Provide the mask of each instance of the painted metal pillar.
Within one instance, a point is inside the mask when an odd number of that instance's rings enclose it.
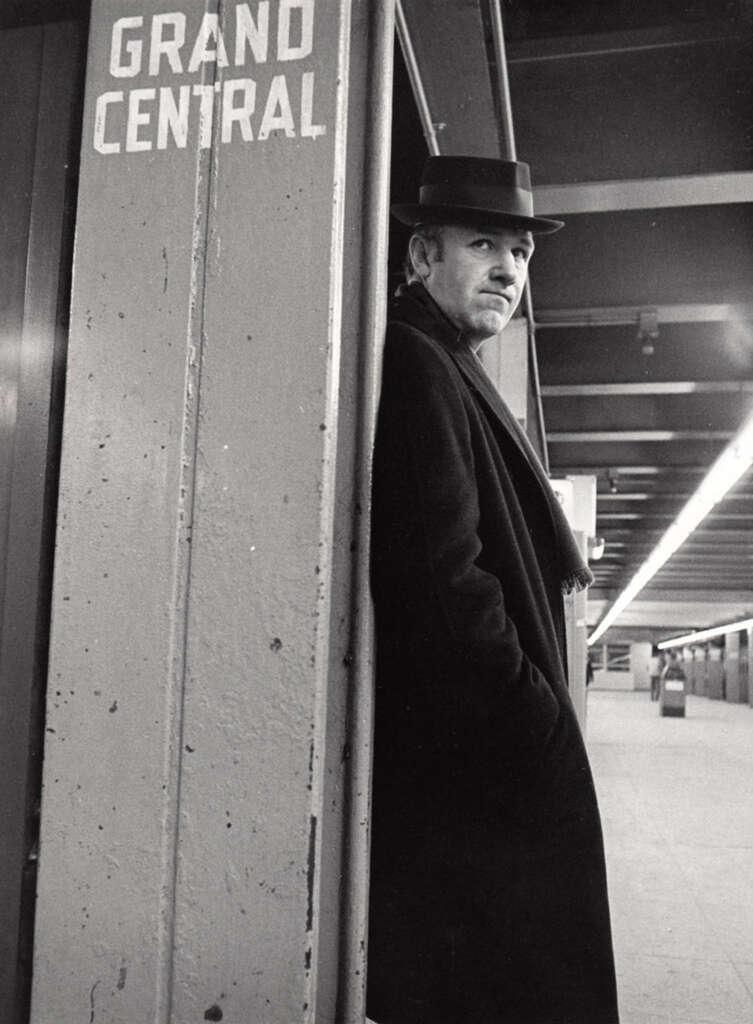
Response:
[[[512,413],[521,424],[524,430],[527,430],[528,394],[529,390],[527,321],[523,318],[519,316],[511,321],[500,334],[486,342],[480,349],[480,358],[486,370]]]
[[[728,633],[724,639],[724,662],[725,684],[725,698],[728,702],[737,703],[741,702],[740,653],[740,633]]]
[[[632,642],[630,646],[630,667],[633,674],[633,689],[645,691],[650,691],[650,673],[651,651],[652,645],[648,642]]]
[[[697,644],[692,647],[693,667],[693,693],[700,696],[707,696],[706,656],[706,646],[702,644]]]
[[[713,642],[706,643],[707,653],[707,685],[706,694],[710,699],[719,700],[723,699],[724,695],[724,664],[722,658],[722,648]]]
[[[386,236],[393,25],[391,5],[358,0],[274,0],[257,4],[143,0],[93,0],[88,63],[54,592],[32,1024],[219,1021],[354,1023],[362,1017],[370,710],[370,612],[366,587],[368,471],[386,283]]]
[[[564,600],[569,690],[582,731],[586,732],[587,703],[586,676],[588,655],[587,634],[587,591],[567,595]],[[565,512],[584,559],[588,558],[589,541],[595,534],[596,496],[596,478],[592,476],[570,476],[564,479],[552,479],[552,486]]]
[[[694,694],[696,693],[696,685],[693,660],[693,647],[684,646],[681,650],[681,664],[686,674],[687,686],[687,692]]]

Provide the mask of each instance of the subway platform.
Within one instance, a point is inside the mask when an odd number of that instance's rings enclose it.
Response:
[[[689,696],[685,718],[662,718],[646,692],[588,692],[587,740],[600,801],[605,837],[622,1024],[753,1024],[753,708]]]

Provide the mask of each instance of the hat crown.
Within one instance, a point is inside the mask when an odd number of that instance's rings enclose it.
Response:
[[[479,157],[455,156],[430,156],[425,163],[422,176],[422,185],[455,185],[497,187],[518,189],[531,192],[530,169],[528,163]]]
[[[397,204],[392,207],[393,214],[404,223],[411,225],[430,222],[439,223],[468,223],[514,227],[541,233],[551,233],[563,226],[561,221],[535,216],[529,166],[525,162],[470,156],[439,156],[429,156],[424,165],[417,204]]]

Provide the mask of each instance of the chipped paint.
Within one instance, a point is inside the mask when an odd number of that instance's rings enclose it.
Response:
[[[314,889],[316,858],[316,846],[317,820],[316,816],[312,815],[310,824],[309,835],[309,843],[307,863],[307,892],[308,896],[307,903],[306,930],[310,932],[313,928],[314,914]]]
[[[101,983],[101,979],[94,982],[89,991],[89,1005],[90,1009],[89,1024],[94,1024],[95,1020],[95,993],[97,988]]]

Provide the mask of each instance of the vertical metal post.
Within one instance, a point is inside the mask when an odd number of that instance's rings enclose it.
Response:
[[[402,6],[401,0],[396,0],[395,11],[395,18],[398,37],[401,46],[425,138],[430,155],[439,155],[440,150],[420,71]]]
[[[345,696],[347,768],[343,795],[344,819],[342,868],[339,877],[329,879],[342,892],[339,952],[340,969],[335,1024],[364,1024],[367,970],[370,810],[373,720],[373,623],[369,585],[369,518],[373,445],[381,375],[381,356],[385,329],[389,231],[388,214],[391,148],[393,59],[395,34],[395,6],[391,0],[374,5],[370,0],[361,0],[354,6],[349,107],[354,136],[362,139],[362,145],[351,147],[345,215],[348,228],[344,262],[354,270],[347,287],[343,315],[343,356],[341,380],[342,418],[355,420],[356,429],[338,455],[339,463],[352,466],[339,500],[356,513],[346,517],[351,530],[348,544],[336,537],[336,547],[341,547],[348,609],[333,599],[333,624],[348,616],[350,639],[340,697]],[[340,755],[336,745],[330,745],[335,756]]]
[[[501,114],[501,126],[503,155],[505,159],[517,160],[505,43],[500,0],[491,0],[489,4],[494,50],[497,67],[497,76],[498,96]],[[529,338],[529,357],[536,399],[537,418],[541,440],[541,455],[545,470],[549,473],[549,465],[544,422],[535,338],[535,324],[530,283],[527,282],[523,298],[523,308],[528,322]]]
[[[517,160],[514,134],[513,119],[502,17],[500,4],[499,0],[490,0],[490,11],[492,34],[497,71],[498,95],[501,113],[501,124],[503,148],[503,154],[506,159]]]

